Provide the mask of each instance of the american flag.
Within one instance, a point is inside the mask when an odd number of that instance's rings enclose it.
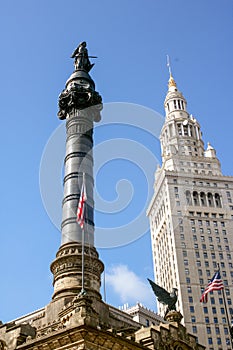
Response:
[[[209,283],[205,289],[201,297],[200,302],[207,302],[208,300],[208,293],[212,291],[220,290],[224,288],[223,282],[220,275],[220,271],[216,272],[212,279],[211,279]]]
[[[77,221],[81,228],[83,229],[85,220],[85,203],[87,199],[86,193],[85,182],[83,179],[82,189],[81,187],[81,192],[78,205],[77,212]]]

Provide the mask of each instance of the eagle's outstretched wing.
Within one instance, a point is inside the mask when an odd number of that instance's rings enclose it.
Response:
[[[163,303],[162,304],[170,306],[173,302],[173,298],[171,297],[170,293],[163,288],[156,284],[152,281],[149,278],[148,280],[149,282],[153,290],[153,291],[157,298],[159,302]]]

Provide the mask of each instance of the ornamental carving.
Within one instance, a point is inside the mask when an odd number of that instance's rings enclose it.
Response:
[[[67,115],[72,115],[72,111],[75,109],[84,109],[93,106],[99,106],[96,111],[96,112],[102,109],[102,99],[98,92],[94,91],[91,87],[84,87],[76,82],[72,84],[69,90],[65,88],[59,96],[59,110],[58,115],[59,119],[66,119]]]

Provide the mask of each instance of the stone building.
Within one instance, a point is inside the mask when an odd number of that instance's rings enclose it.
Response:
[[[75,350],[88,349],[92,350],[109,349],[121,350],[152,349],[191,349],[200,350],[205,348],[196,342],[196,337],[188,333],[181,323],[181,315],[177,312],[168,314],[166,319],[148,327],[142,327],[140,323],[135,321],[132,316],[103,302],[100,292],[101,277],[104,267],[94,246],[94,227],[93,212],[94,208],[93,191],[94,184],[93,173],[93,159],[92,154],[94,122],[98,122],[101,118],[102,100],[95,88],[95,84],[89,74],[92,65],[89,60],[85,41],[78,46],[73,54],[75,69],[67,81],[64,89],[59,97],[59,110],[58,115],[61,120],[65,119],[67,132],[66,145],[64,183],[63,214],[61,228],[61,245],[51,266],[53,277],[54,292],[51,301],[43,308],[9,322],[0,325],[0,350],[37,350],[70,349]],[[77,221],[77,208],[84,193],[82,185],[84,180],[86,185],[86,197],[84,223],[85,235]]]
[[[155,278],[158,284],[170,291],[173,287],[178,288],[178,308],[184,317],[184,323],[188,331],[196,335],[200,343],[205,344],[209,350],[222,349],[231,349],[227,310],[232,316],[233,275],[233,177],[222,175],[221,166],[214,149],[209,143],[205,150],[199,123],[196,118],[187,112],[187,102],[177,86],[171,74],[164,104],[166,117],[160,136],[162,155],[162,166],[158,168],[155,175],[154,194],[148,210],[150,221]],[[218,269],[218,262],[220,266],[220,272],[225,286],[224,290],[226,297],[227,309],[224,305],[224,296],[222,290],[211,293],[208,303],[200,303],[201,294],[211,278]],[[164,313],[163,305],[159,304],[159,312]]]

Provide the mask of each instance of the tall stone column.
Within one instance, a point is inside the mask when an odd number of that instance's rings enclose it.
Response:
[[[93,157],[92,153],[93,143],[93,131],[94,123],[101,120],[100,112],[102,108],[102,100],[100,95],[95,90],[95,84],[89,74],[90,69],[93,67],[89,60],[85,42],[82,42],[71,56],[74,60],[75,70],[67,81],[65,88],[59,96],[59,108],[58,117],[62,120],[66,119],[66,153],[64,165],[64,196],[62,204],[62,222],[61,227],[62,237],[61,246],[58,251],[55,260],[51,265],[51,270],[54,276],[54,290],[53,299],[69,296],[76,295],[81,291],[82,285],[82,230],[76,220],[77,216],[77,211],[83,180],[83,174],[85,174],[85,179],[87,198],[85,209],[84,240],[84,289],[90,295],[100,298],[100,276],[103,270],[103,263],[99,260],[97,251],[94,246],[94,208],[93,189],[94,185],[93,172]]]

